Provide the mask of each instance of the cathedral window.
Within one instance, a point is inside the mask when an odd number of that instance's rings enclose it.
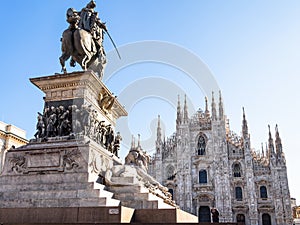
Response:
[[[267,188],[265,186],[261,186],[260,189],[260,198],[268,198],[267,192]]]
[[[271,217],[268,213],[264,213],[262,216],[262,225],[271,225]]]
[[[200,171],[199,172],[199,183],[202,184],[207,184],[207,171],[206,170],[202,170]]]
[[[205,155],[206,153],[206,138],[202,135],[201,134],[198,140],[198,146],[197,144],[198,150],[198,155]]]
[[[236,187],[235,190],[235,196],[237,201],[242,201],[243,199],[243,195],[242,188],[240,187]]]
[[[241,177],[241,167],[239,163],[235,163],[233,167],[233,176],[236,177]]]
[[[174,180],[175,178],[175,170],[173,166],[169,166],[167,169],[167,180]]]

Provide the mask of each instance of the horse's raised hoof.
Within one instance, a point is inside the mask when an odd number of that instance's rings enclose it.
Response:
[[[65,74],[67,74],[67,72],[66,68],[62,68],[61,72]]]

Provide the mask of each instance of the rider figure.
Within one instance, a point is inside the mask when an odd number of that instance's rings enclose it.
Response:
[[[105,24],[99,19],[98,14],[95,10],[96,3],[92,0],[79,12],[72,8],[68,9],[67,14],[67,21],[70,25],[68,29],[63,32],[62,43],[62,54],[60,58],[60,62],[62,66],[62,72],[67,73],[65,65],[65,61],[71,57],[70,65],[73,67],[76,65],[76,62],[79,63],[83,70],[87,70],[89,68],[98,74],[100,78],[103,76],[104,69],[106,65],[106,55],[103,46],[103,31],[107,31]]]
[[[75,9],[71,8],[70,7],[67,11],[67,21],[70,25],[69,28],[70,30],[74,30],[78,28],[78,25],[80,21],[80,16],[79,16],[77,11]]]
[[[92,0],[86,5],[86,7],[81,10],[79,14],[80,14],[80,18],[79,27],[85,30],[91,34],[96,44],[97,51],[99,55],[102,53],[105,55],[104,50],[102,45],[103,39],[103,31],[101,30],[107,30],[105,24],[101,22],[101,21],[98,16],[98,12],[95,12],[96,3]]]

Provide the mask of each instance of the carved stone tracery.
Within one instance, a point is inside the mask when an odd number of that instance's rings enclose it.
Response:
[[[28,151],[23,151],[19,153],[13,153],[8,160],[9,164],[7,167],[7,172],[17,174],[24,174],[33,173],[44,174],[54,172],[75,172],[82,167],[81,162],[82,154],[78,148],[65,149],[67,150],[59,149],[50,149],[46,151],[42,150]]]
[[[25,162],[26,160],[24,156],[22,155],[18,155],[14,157],[9,160],[11,164],[11,171],[15,172],[16,173],[22,173],[26,167],[25,166]]]
[[[80,166],[77,160],[81,155],[79,149],[75,149],[77,150],[65,150],[63,157],[62,155],[63,160],[63,164],[65,169],[68,170],[72,170],[76,171]]]

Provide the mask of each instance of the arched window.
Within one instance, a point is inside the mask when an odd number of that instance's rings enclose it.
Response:
[[[236,218],[238,223],[239,222],[245,223],[245,215],[243,214],[238,214]]]
[[[243,200],[243,196],[242,189],[241,187],[236,187],[235,189],[235,193],[236,197],[235,195],[237,201],[242,201]]]
[[[260,198],[268,198],[267,192],[267,188],[265,186],[261,186],[260,189]]]
[[[206,140],[204,136],[202,135],[201,134],[198,140],[198,146],[197,144],[198,150],[198,155],[205,155],[206,153]]]
[[[265,213],[262,215],[262,225],[271,225],[271,216],[269,214]]]
[[[174,180],[175,178],[175,171],[174,167],[170,165],[170,166],[167,167],[167,180]]]
[[[199,183],[202,184],[206,184],[207,182],[207,171],[206,170],[203,170],[199,171]]]
[[[234,177],[241,177],[241,167],[239,163],[235,163],[233,166],[233,173]]]

